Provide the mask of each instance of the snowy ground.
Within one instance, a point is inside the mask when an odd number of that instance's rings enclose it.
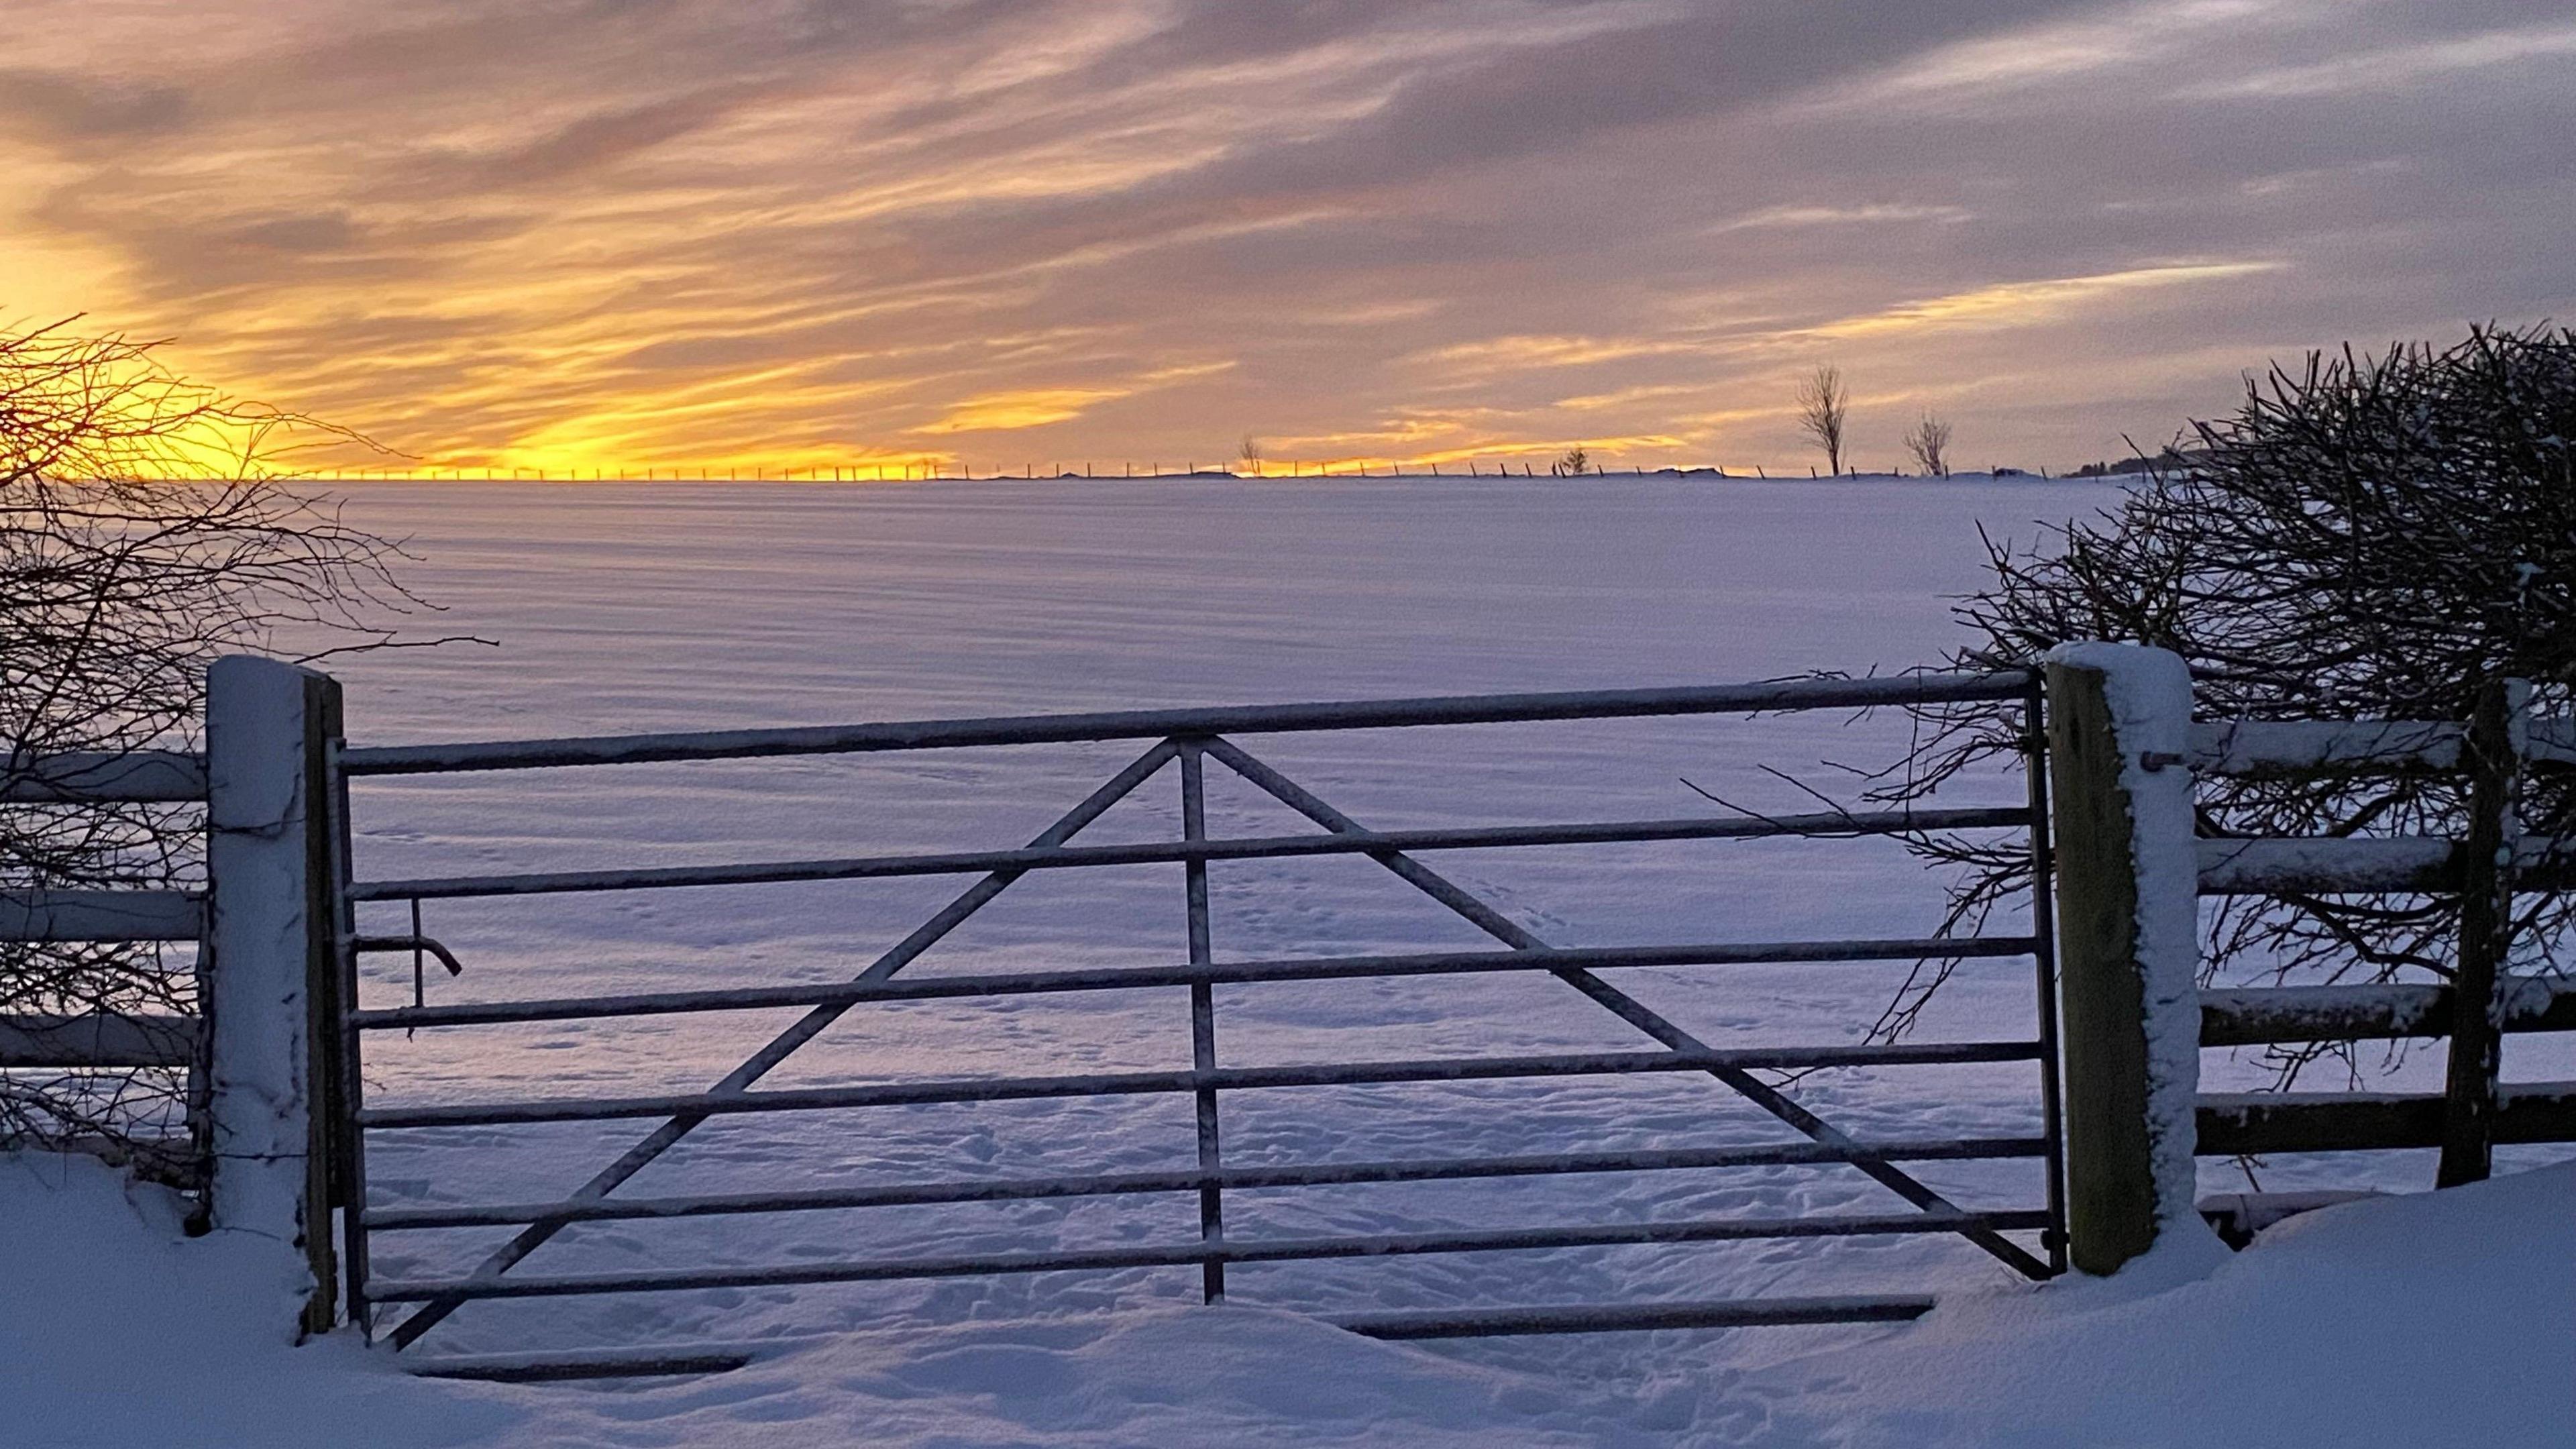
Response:
[[[1921,1323],[1867,1343],[1757,1367],[1711,1366],[1674,1353],[1660,1371],[1620,1385],[1488,1364],[1357,1338],[1272,1309],[1131,1309],[1047,1320],[856,1333],[805,1343],[725,1377],[603,1387],[473,1385],[409,1379],[344,1340],[293,1348],[243,1330],[246,1310],[278,1305],[274,1251],[243,1239],[180,1240],[174,1202],[85,1161],[0,1158],[0,1250],[15,1267],[0,1313],[0,1388],[9,1405],[5,1442],[31,1449],[121,1449],[180,1444],[232,1449],[415,1449],[472,1444],[499,1449],[845,1449],[1158,1449],[1178,1445],[1540,1449],[1759,1446],[1769,1449],[2193,1449],[2220,1443],[2334,1449],[2374,1446],[2555,1449],[2576,1417],[2566,1352],[2576,1311],[2576,1163],[2448,1192],[2351,1203],[2286,1223],[2208,1273],[2155,1288],[2123,1279],[1960,1294]]]
[[[412,539],[415,585],[447,610],[423,626],[501,641],[340,661],[355,744],[1171,705],[1713,682],[1932,663],[1955,638],[1941,601],[1977,582],[1977,522],[2013,535],[2108,501],[2103,486],[2012,482],[1763,484],[1604,479],[671,487],[458,485],[353,489],[356,522]],[[888,1443],[1383,1443],[1942,1442],[1789,1428],[1812,1397],[1839,1423],[1870,1423],[1886,1406],[1779,1364],[1886,1336],[1875,1329],[1770,1329],[1380,1347],[1275,1312],[1887,1290],[2018,1294],[2012,1276],[1964,1242],[1883,1239],[1460,1255],[1234,1269],[1234,1310],[1196,1314],[1193,1269],[471,1305],[422,1344],[456,1352],[842,1333],[863,1336],[697,1387],[564,1400],[374,1383],[364,1393],[445,1406],[459,1442],[746,1442],[742,1424],[776,1420],[778,1443],[840,1442],[855,1414]],[[1136,752],[1103,745],[364,782],[356,801],[361,878],[1019,845]],[[1253,750],[1368,825],[1485,824],[1705,813],[1683,778],[1765,811],[1803,800],[1765,766],[1847,799],[1852,779],[1824,762],[1886,764],[1902,750],[1901,720],[1782,716],[1245,739]],[[433,1002],[849,977],[963,884],[933,880],[436,903],[425,921],[470,967],[428,987]],[[1437,863],[1554,944],[1922,934],[1938,916],[1938,883],[1884,844],[1754,842],[1448,854]],[[1192,1151],[1186,1102],[1132,1100],[791,1114],[716,1121],[625,1189],[652,1194],[1185,1166]],[[1704,1079],[1638,1078],[1229,1094],[1227,1160],[1292,1162],[1784,1140],[1789,1133]],[[571,1230],[529,1262],[546,1273],[1168,1241],[1195,1236],[1192,1204],[1171,1197],[604,1224]],[[1898,1200],[1846,1169],[1735,1170],[1228,1194],[1237,1237],[1894,1209]],[[1447,980],[1220,989],[1219,1054],[1229,1064],[1644,1047],[1644,1038],[1556,983]],[[1186,997],[1174,989],[863,1008],[768,1078],[767,1085],[1186,1065]],[[375,1104],[702,1090],[789,1019],[775,1012],[372,1037],[367,1076]],[[1212,878],[1219,959],[1481,946],[1483,940],[1364,860],[1219,864]],[[909,973],[1177,962],[1184,942],[1177,867],[1030,876]],[[1842,966],[1624,972],[1621,984],[1719,1046],[1848,1042],[1874,1019],[1902,968]],[[369,1161],[379,1203],[524,1201],[565,1193],[650,1124],[381,1133]],[[1857,1136],[2024,1134],[2037,1124],[2033,1070],[2019,1066],[1820,1072],[1797,1093]],[[2027,962],[1969,965],[1925,1028],[1937,1040],[2025,1036],[2033,1015]],[[377,1273],[407,1277],[469,1268],[496,1232],[381,1235]],[[2425,1181],[2430,1164],[2398,1154],[2281,1162],[2265,1185]],[[2035,1168],[1927,1163],[1921,1175],[1967,1203],[2035,1205]],[[1082,838],[1170,838],[1177,789],[1168,770]],[[1275,833],[1299,824],[1212,768],[1211,833]],[[379,959],[370,999],[407,997],[408,963]],[[2015,781],[1973,782],[1958,803],[2018,799]],[[2517,1041],[2508,1076],[2560,1076]],[[1995,1308],[1977,1332],[2046,1334]],[[540,1436],[528,1414],[598,1417]]]

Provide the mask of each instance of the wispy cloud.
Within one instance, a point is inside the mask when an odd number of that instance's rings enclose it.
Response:
[[[1601,337],[1516,335],[1456,343],[1418,354],[1421,362],[1449,365],[1474,373],[1573,367],[1695,352],[1701,345],[1690,340],[1659,337]]]
[[[1591,441],[1735,460],[1792,455],[1780,391],[1787,371],[1832,356],[1871,399],[1939,397],[1970,434],[2078,456],[2230,401],[2236,371],[2276,349],[2481,317],[2576,311],[2576,259],[2562,243],[2575,172],[2576,28],[2542,0],[2305,5],[2286,0],[1817,0],[1794,6],[1654,0],[1352,0],[1294,7],[1205,0],[585,4],[345,0],[13,0],[0,88],[0,309],[179,336],[181,364],[230,388],[336,418],[436,462],[510,465],[995,455],[1208,456],[1255,432],[1281,451],[1433,457]]]
[[[2376,94],[2476,72],[2576,56],[2576,24],[2489,31],[2342,56],[2319,62],[2278,67],[2186,86],[2178,93],[2187,98],[2284,98],[2356,93]]]
[[[1098,403],[1131,395],[1127,390],[1059,388],[1021,391],[971,398],[956,405],[942,419],[910,429],[912,433],[998,432],[1025,429],[1078,418]]]
[[[1863,338],[1885,333],[1961,327],[2028,327],[2054,320],[2068,309],[2132,293],[2240,278],[2279,270],[2283,263],[2267,260],[2173,263],[2091,275],[2000,283],[1937,297],[1907,301],[1870,313],[1832,321],[1805,330],[1809,336],[1838,339]]]
[[[1132,397],[1148,391],[1222,373],[1236,365],[1230,360],[1170,365],[1145,372],[1124,385],[1084,388],[1037,388],[973,397],[954,405],[942,418],[907,430],[912,434],[1006,432],[1046,426],[1079,418],[1099,404]]]
[[[1917,222],[1956,223],[1970,220],[1973,214],[1963,206],[1944,204],[1879,203],[1843,206],[1807,204],[1774,205],[1725,221],[1711,229],[1714,234],[1765,228],[1788,228]]]

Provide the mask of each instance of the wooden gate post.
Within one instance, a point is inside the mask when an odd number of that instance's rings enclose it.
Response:
[[[332,825],[331,743],[340,733],[339,685],[323,674],[266,659],[235,655],[209,668],[206,741],[209,794],[207,935],[200,969],[212,1158],[208,1213],[213,1228],[264,1235],[293,1248],[306,1274],[296,1326],[298,1336],[332,1327],[335,1271],[330,1218],[331,1108],[337,1013],[338,840]]]
[[[2168,650],[2089,642],[2059,647],[2046,660],[2055,858],[2069,1260],[2087,1274],[2109,1274],[2155,1245],[2160,1232],[2196,1227],[2195,1118],[2199,1053],[2197,857],[2186,746],[2192,699],[2188,667]]]

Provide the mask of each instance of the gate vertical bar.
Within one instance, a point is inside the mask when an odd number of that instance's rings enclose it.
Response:
[[[362,1043],[364,1034],[353,1022],[360,1005],[355,909],[346,887],[353,876],[351,815],[347,774],[341,759],[344,743],[335,729],[326,754],[336,859],[332,880],[335,896],[333,918],[338,930],[336,949],[339,1081],[335,1149],[341,1218],[342,1262],[346,1320],[372,1342],[373,1316],[367,1292],[370,1269],[370,1247],[365,1220],[367,1201],[364,1130],[358,1119],[364,1104]],[[420,935],[415,901],[413,935]]]
[[[2040,1047],[2040,1086],[2043,1123],[2045,1192],[2050,1225],[2043,1244],[2051,1270],[2063,1274],[2068,1266],[2063,1127],[2061,1110],[2052,840],[2050,834],[2049,764],[2044,677],[2035,677],[2024,700],[2022,753],[2030,815],[2028,841],[2031,875],[2031,932],[2035,965],[2037,1041]]]
[[[1189,961],[1193,966],[1213,963],[1206,860],[1194,859],[1185,863]],[[1177,740],[1184,841],[1197,842],[1206,839],[1202,748],[1197,740]],[[1193,1065],[1201,1072],[1217,1067],[1212,984],[1201,981],[1190,986]],[[1195,1094],[1197,1157],[1201,1171],[1214,1173],[1221,1165],[1217,1093],[1213,1087],[1200,1087]],[[1201,1238],[1206,1243],[1223,1241],[1221,1188],[1212,1183],[1201,1187],[1199,1197]],[[1203,1300],[1208,1303],[1222,1302],[1225,1291],[1225,1266],[1220,1260],[1202,1264]]]
[[[328,1332],[334,1325],[334,1305],[347,1265],[335,1262],[332,1210],[344,1202],[347,1183],[338,1151],[345,1121],[354,1120],[341,1096],[345,1066],[341,1053],[348,1000],[342,995],[341,966],[347,937],[342,924],[347,879],[342,802],[337,786],[338,760],[344,728],[341,685],[325,674],[303,671],[303,742],[307,906],[305,1021],[308,1065],[308,1255],[315,1266],[318,1289],[305,1314],[307,1333]]]

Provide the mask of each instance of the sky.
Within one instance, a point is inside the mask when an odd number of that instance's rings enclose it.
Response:
[[[987,470],[1215,465],[1252,437],[1270,461],[1542,459],[1573,445],[1616,464],[1806,468],[1791,397],[1802,371],[1832,362],[1850,382],[1856,465],[1898,466],[1902,433],[1927,411],[1952,422],[1958,463],[2054,467],[2118,455],[2232,406],[2248,370],[2322,346],[2458,336],[2471,321],[2576,320],[2576,12],[2561,0],[929,0],[0,0],[0,323],[86,312],[85,327],[173,339],[166,356],[191,377],[359,430],[397,452],[379,466],[587,470],[864,467],[929,460]]]

